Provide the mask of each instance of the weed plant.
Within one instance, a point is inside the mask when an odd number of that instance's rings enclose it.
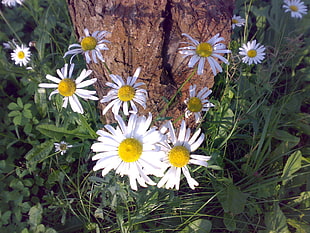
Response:
[[[211,156],[208,168],[197,166],[191,169],[200,185],[192,191],[183,178],[179,190],[169,190],[152,186],[135,191],[131,189],[126,177],[120,177],[111,172],[104,177],[93,171],[91,146],[97,138],[96,130],[104,127],[95,101],[82,102],[85,111],[83,115],[62,107],[62,100],[59,95],[49,102],[47,90],[38,88],[48,74],[53,74],[67,62],[63,56],[69,45],[76,42],[65,0],[25,0],[22,6],[11,7],[0,6],[0,44],[14,40],[19,44],[33,42],[31,59],[27,67],[15,65],[10,56],[11,51],[0,45],[0,93],[1,97],[0,154],[0,232],[183,232],[310,232],[310,113],[309,109],[310,55],[310,17],[308,13],[300,19],[293,18],[282,8],[283,0],[236,0],[235,13],[246,19],[245,26],[234,28],[229,48],[232,52],[229,58],[230,65],[222,65],[224,71],[216,75],[211,102],[216,106],[206,113],[200,126],[207,138],[199,149],[200,154]],[[266,47],[266,56],[261,64],[248,65],[241,62],[239,50],[243,43],[255,39]],[[54,149],[54,144],[64,141],[73,146],[62,154]],[[76,70],[82,70],[86,65],[82,56],[77,56]],[[309,8],[310,1],[304,1]]]

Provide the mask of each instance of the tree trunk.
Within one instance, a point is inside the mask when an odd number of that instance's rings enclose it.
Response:
[[[154,117],[171,117],[175,120],[183,116],[186,106],[183,101],[187,98],[189,85],[194,84],[201,88],[205,86],[212,88],[214,81],[210,66],[206,63],[204,74],[200,75],[195,74],[184,86],[171,105],[167,109],[167,102],[173,97],[184,82],[194,70],[187,67],[188,59],[184,59],[177,51],[181,42],[189,41],[180,34],[185,33],[204,43],[213,36],[218,33],[225,38],[225,43],[229,43],[231,31],[231,22],[234,0],[228,0],[77,0],[68,0],[69,10],[78,38],[84,35],[83,29],[87,27],[90,32],[102,30],[111,32],[106,39],[113,43],[108,44],[109,50],[102,53],[107,65],[112,73],[123,77],[132,76],[137,67],[143,67],[138,80],[144,82],[148,93],[147,110],[139,109],[143,115],[150,111]],[[105,86],[106,81],[110,81],[109,75],[103,64],[90,63],[89,67],[98,81],[95,87],[100,98],[107,94],[108,90]],[[107,124],[115,120],[112,114],[106,114]]]

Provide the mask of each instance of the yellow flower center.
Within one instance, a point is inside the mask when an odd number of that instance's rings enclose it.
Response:
[[[291,5],[290,7],[291,11],[297,12],[298,11],[298,7],[295,5]]]
[[[213,51],[213,48],[211,44],[207,43],[201,43],[197,46],[196,51],[196,52],[199,56],[204,57],[210,57],[208,56],[212,55]]]
[[[251,58],[258,56],[257,55],[257,51],[253,49],[251,51],[250,49],[247,53],[247,56]]]
[[[62,152],[63,151],[67,150],[67,144],[63,143],[62,142],[59,146],[59,148]]]
[[[238,22],[238,20],[236,19],[232,19],[232,23],[235,24],[239,23]]]
[[[58,85],[58,89],[59,93],[63,96],[71,96],[75,93],[76,89],[76,85],[74,81],[68,78],[64,78],[66,79],[61,80],[59,84]]]
[[[25,53],[23,51],[19,51],[17,54],[17,57],[20,59],[24,59],[25,57]]]
[[[201,100],[197,97],[194,97],[190,98],[187,104],[187,107],[189,111],[194,112],[200,112],[203,106]]]
[[[97,45],[97,41],[94,37],[90,36],[83,38],[81,42],[81,46],[84,51],[86,51],[95,49],[95,48]]]
[[[135,91],[133,87],[129,85],[125,85],[121,87],[118,91],[118,98],[122,101],[127,102],[125,101],[129,101],[133,99],[135,95]]]
[[[168,154],[169,161],[173,166],[178,167],[182,167],[188,164],[190,157],[190,153],[188,149],[187,149],[183,146],[176,146],[170,150]]]
[[[118,153],[121,159],[125,162],[133,162],[137,161],[140,157],[142,153],[143,147],[141,143],[136,139],[132,138],[126,138],[128,139],[124,139],[120,144],[118,148]]]

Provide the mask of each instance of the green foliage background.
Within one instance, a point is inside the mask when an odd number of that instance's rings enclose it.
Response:
[[[93,172],[90,147],[96,138],[96,130],[103,126],[95,102],[84,102],[85,115],[81,115],[62,108],[61,97],[48,101],[48,93],[38,90],[38,84],[44,81],[46,74],[53,74],[66,62],[62,57],[69,44],[76,42],[65,0],[26,0],[24,5],[14,8],[0,7],[0,43],[6,42],[14,38],[20,43],[36,42],[36,47],[31,49],[31,71],[15,65],[10,58],[10,52],[0,46],[0,106],[1,110],[0,139],[0,232],[213,232],[310,232],[310,146],[309,90],[310,74],[310,15],[306,15],[300,20],[294,19],[282,9],[282,1],[236,0],[235,13],[247,19],[246,25],[233,31],[230,47],[232,53],[229,66],[223,66],[225,71],[216,76],[211,101],[217,106],[207,113],[201,127],[206,135],[206,140],[199,153],[212,156],[209,168],[197,167],[192,170],[200,184],[196,190],[190,190],[184,181],[179,191],[160,189],[154,187],[142,188],[137,192],[131,191],[126,179],[115,176],[112,172],[103,178],[97,173]],[[253,39],[266,46],[266,58],[263,64],[249,66],[241,63],[237,52],[241,44]],[[54,143],[63,140],[75,146],[64,155],[54,152]],[[81,70],[86,65],[80,56],[76,67]],[[304,1],[309,8],[309,1]]]

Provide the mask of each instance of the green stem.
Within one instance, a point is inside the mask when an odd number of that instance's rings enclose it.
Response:
[[[109,68],[106,63],[107,62],[103,62],[104,67],[106,68],[109,74],[112,74],[111,70]]]
[[[180,92],[187,82],[193,77],[196,72],[197,69],[194,69],[194,70],[182,84],[178,89],[176,92],[167,104],[168,105],[165,105],[164,109],[159,113],[159,117],[161,117],[164,112],[166,112],[166,111],[175,99],[176,97]]]
[[[10,24],[8,20],[6,19],[1,10],[0,9],[0,14],[3,19],[9,28],[20,43],[21,44],[23,44],[21,40],[14,30],[12,26]]]

